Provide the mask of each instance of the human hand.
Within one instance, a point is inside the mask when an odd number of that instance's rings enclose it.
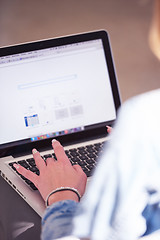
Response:
[[[109,133],[110,134],[112,132],[113,128],[109,126],[106,126],[108,134]]]
[[[54,140],[53,139],[52,144],[55,154],[57,158],[57,162],[54,158],[48,158],[45,163],[39,152],[35,149],[32,150],[33,156],[40,173],[39,176],[31,171],[26,169],[20,165],[14,163],[14,166],[18,172],[31,181],[38,189],[45,201],[49,193],[57,188],[64,187],[69,187],[74,188],[78,190],[81,196],[84,194],[86,185],[87,177],[79,165],[74,165],[72,166],[67,156],[66,155],[62,146],[58,141]],[[62,192],[58,192],[50,196],[49,201],[49,205],[54,202],[62,200],[67,199],[78,201],[78,197],[74,192],[68,191],[64,191]]]

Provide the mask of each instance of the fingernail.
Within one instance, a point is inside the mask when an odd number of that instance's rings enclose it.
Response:
[[[19,165],[17,164],[13,164],[13,165],[17,170],[19,167]]]
[[[36,149],[33,149],[32,152],[34,154],[38,152]]]
[[[56,139],[52,139],[52,143],[56,142],[57,140]]]

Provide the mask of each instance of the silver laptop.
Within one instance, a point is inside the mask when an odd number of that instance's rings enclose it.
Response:
[[[33,184],[22,176],[17,174],[13,166],[13,162],[17,162],[22,165],[38,174],[31,151],[34,147],[38,149],[45,160],[49,156],[55,156],[51,145],[51,141],[54,137],[61,142],[65,149],[67,155],[73,164],[77,163],[80,164],[87,176],[91,176],[97,160],[105,141],[107,140],[106,125],[112,125],[116,119],[117,111],[120,105],[120,99],[107,31],[100,30],[100,31],[79,34],[53,39],[45,40],[0,48],[0,110],[1,114],[0,121],[0,174],[21,197],[42,217],[45,208],[44,203],[38,191]]]

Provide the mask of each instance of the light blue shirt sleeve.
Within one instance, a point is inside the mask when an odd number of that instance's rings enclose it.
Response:
[[[74,217],[76,211],[79,204],[80,203],[70,200],[65,200],[53,204],[47,208],[44,215],[42,219],[42,229],[41,238],[42,240],[51,239],[56,239],[61,237],[68,236],[70,235],[73,229],[72,223],[73,215]]]

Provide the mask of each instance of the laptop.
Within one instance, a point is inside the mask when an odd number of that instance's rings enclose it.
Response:
[[[112,126],[116,118],[118,109],[120,105],[120,97],[111,51],[108,34],[103,30],[78,34],[58,38],[50,39],[10,46],[0,48],[0,109],[1,113],[0,124],[0,174],[15,191],[42,217],[45,209],[44,202],[39,192],[32,183],[16,172],[13,166],[13,161],[33,169],[37,175],[39,173],[30,150],[34,148],[38,149],[45,160],[48,156],[55,156],[51,145],[51,141],[54,137],[63,145],[67,155],[73,163],[79,163],[89,178],[91,171],[96,165],[95,159],[102,150],[104,143],[108,138],[106,129],[106,125]],[[97,155],[92,151],[97,150]],[[85,152],[89,149],[89,154]],[[81,158],[77,155],[80,154]]]

